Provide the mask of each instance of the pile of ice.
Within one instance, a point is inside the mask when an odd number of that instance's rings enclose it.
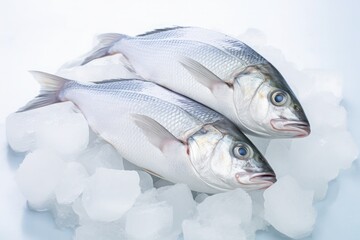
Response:
[[[106,240],[124,239],[195,240],[233,240],[254,239],[257,230],[264,229],[271,225],[280,232],[292,238],[297,239],[310,235],[316,220],[315,202],[325,198],[329,181],[335,179],[341,169],[349,168],[352,162],[358,156],[358,150],[346,126],[346,111],[340,104],[342,97],[340,78],[330,73],[315,71],[299,71],[293,65],[286,61],[279,51],[264,44],[257,32],[251,31],[241,37],[272,62],[281,72],[296,92],[306,112],[311,124],[312,132],[310,136],[302,139],[265,141],[257,140],[266,153],[267,158],[278,176],[278,182],[267,190],[248,193],[240,189],[210,196],[204,193],[191,192],[185,184],[174,185],[164,180],[153,177],[120,157],[114,148],[99,138],[89,130],[86,120],[72,103],[62,103],[31,111],[9,115],[7,122],[7,134],[9,145],[16,151],[28,153],[15,175],[20,189],[33,209],[41,211],[46,210],[52,211],[57,225],[75,229],[74,239],[79,240],[101,239]],[[131,77],[131,73],[126,73],[126,68],[117,68],[119,58],[113,57],[96,61],[86,66],[61,70],[60,75],[78,80],[112,78],[121,75]]]

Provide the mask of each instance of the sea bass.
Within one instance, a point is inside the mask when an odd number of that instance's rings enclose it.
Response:
[[[192,100],[150,82],[139,80],[112,80],[94,83],[82,83],[62,78],[57,76],[39,72],[32,73],[41,85],[41,93],[17,112],[22,112],[41,107],[58,102],[67,101],[73,102],[84,115],[93,131],[116,148],[123,157],[134,164],[155,175],[175,183],[186,183],[192,190],[211,193],[221,192],[237,188],[242,188],[247,190],[267,188],[276,181],[275,174],[265,158],[250,141],[238,128],[227,119],[218,113]]]
[[[134,37],[114,33],[99,35],[99,45],[81,59],[77,64],[85,64],[97,58],[109,55],[121,53],[128,60],[127,64],[131,66],[135,72],[145,79],[156,83],[197,101],[224,115],[232,121],[244,132],[253,135],[268,138],[286,138],[307,136],[310,132],[309,123],[301,105],[291,89],[283,77],[275,67],[251,48],[239,40],[220,33],[204,29],[191,27],[176,27],[165,29],[157,30]]]

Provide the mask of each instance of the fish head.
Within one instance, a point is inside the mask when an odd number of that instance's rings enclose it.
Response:
[[[207,126],[197,133],[193,135],[189,141],[190,149],[190,156],[192,164],[197,173],[201,179],[213,188],[223,191],[239,188],[246,190],[254,190],[267,188],[276,182],[276,176],[273,170],[265,158],[246,136],[241,134],[238,129],[235,133],[232,128],[222,128],[218,126]]]
[[[270,63],[261,65],[248,67],[246,70],[239,74],[234,83],[234,99],[238,117],[244,127],[247,131],[263,137],[282,138],[304,137],[310,134],[310,124],[300,103],[291,89],[282,76]]]

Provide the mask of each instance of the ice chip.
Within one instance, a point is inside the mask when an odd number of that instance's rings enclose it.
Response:
[[[157,198],[157,189],[153,188],[150,189],[138,196],[134,205],[135,206],[147,204],[152,203],[157,203],[160,201]]]
[[[95,173],[96,169],[100,167],[105,168],[122,170],[123,168],[124,170],[123,159],[113,146],[103,140],[99,138],[95,138],[89,145],[89,147],[79,156],[78,161],[84,165],[89,174]]]
[[[248,240],[247,236],[240,226],[236,227],[229,227],[221,225],[222,226],[210,225],[206,223],[202,223],[198,221],[192,220],[185,220],[183,223],[183,232],[184,240],[236,240]]]
[[[114,240],[125,239],[125,233],[123,229],[123,224],[120,222],[115,221],[115,222],[106,223],[100,222],[94,222],[83,225],[77,228],[75,232],[75,240]]]
[[[252,204],[250,196],[242,189],[238,189],[214,195],[208,197],[197,206],[198,214],[191,219],[185,220],[182,225],[183,230],[184,240],[221,239],[247,239],[246,236],[249,235],[245,231],[251,220],[252,214]]]
[[[188,186],[184,184],[175,184],[175,185],[163,187],[158,189],[158,197],[157,197],[160,201],[164,201],[168,203],[173,209],[173,221],[174,225],[173,227],[175,231],[180,231],[183,220],[189,217],[194,213],[196,204],[193,199],[192,194]]]
[[[353,139],[348,131],[341,130],[339,131],[332,130],[322,134],[313,134],[305,139],[299,139],[292,143],[289,161],[289,171],[291,174],[300,184],[308,189],[315,190],[316,198],[319,199],[325,195],[327,182],[336,178],[339,173],[339,170],[348,168],[357,157],[358,151]]]
[[[249,192],[252,202],[252,218],[250,224],[247,225],[247,235],[253,235],[255,238],[255,231],[265,229],[268,225],[268,224],[264,219],[264,201],[263,190],[261,190],[257,191]]]
[[[307,189],[311,189],[314,190],[314,201],[318,201],[323,200],[326,196],[328,188],[328,181],[321,181],[319,180],[318,182],[314,183],[311,187],[307,187]]]
[[[141,168],[125,159],[123,159],[123,165],[125,170],[132,170],[141,171],[144,169],[142,168]]]
[[[160,203],[155,203],[137,206],[134,207],[127,213],[126,218],[125,230],[130,239],[134,239],[138,240],[145,239],[143,240],[152,239],[158,239],[169,234],[172,228],[173,222],[173,208],[168,204],[164,202],[158,202]]]
[[[163,179],[160,179],[154,182],[154,187],[159,188],[167,186],[171,186],[175,184],[173,183]]]
[[[91,220],[86,211],[82,203],[82,199],[81,198],[77,198],[72,204],[72,208],[74,212],[75,212],[78,217],[79,226],[80,225],[85,225],[93,222],[95,221]]]
[[[84,167],[80,163],[76,162],[67,163],[65,168],[63,177],[58,184],[55,189],[55,193],[56,197],[58,203],[63,204],[70,204],[82,193],[85,186],[85,182],[88,176],[88,174]]]
[[[308,70],[305,72],[311,82],[311,89],[307,83],[304,87],[306,87],[308,96],[309,95],[317,95],[317,94],[322,92],[329,93],[333,95],[339,100],[342,98],[343,79],[342,78],[339,74],[335,72],[317,70],[311,69],[313,70]]]
[[[150,174],[147,173],[143,171],[137,171],[139,175],[140,181],[140,187],[142,192],[144,192],[152,188],[153,188],[153,180]]]
[[[262,46],[266,44],[267,42],[267,38],[263,32],[257,29],[253,28],[249,28],[245,32],[238,36],[238,39],[240,39],[244,42],[250,44],[252,45],[250,46]]]
[[[278,179],[278,181],[264,192],[264,197],[265,201],[264,205],[265,211],[265,218],[275,229],[288,236],[295,239],[299,239],[308,236],[312,231],[316,217],[316,212],[313,206],[313,198],[314,194],[313,191],[303,190],[293,177],[289,176],[285,176]]]
[[[90,177],[86,187],[85,188],[82,197],[82,203],[88,215],[92,220],[108,222],[116,220],[122,217],[124,213],[132,207],[136,199],[140,193],[139,176],[137,172],[133,171],[118,170],[102,168],[98,168],[95,173],[95,174]]]
[[[49,201],[55,198],[54,193],[55,187],[56,187],[63,175],[63,172],[65,168],[65,163],[60,157],[53,153],[46,150],[36,150],[26,156],[23,162],[20,166],[16,173],[16,180],[21,191],[30,204],[30,206],[37,210],[41,210],[49,208]]]
[[[51,211],[55,220],[56,225],[61,228],[75,228],[79,223],[79,217],[74,211],[71,205],[67,204],[59,204],[55,201],[51,208]]]
[[[63,154],[73,154],[85,149],[88,143],[89,133],[88,123],[84,117],[72,103],[68,102],[64,102],[24,112],[11,114],[7,119],[6,124],[7,138],[9,144],[13,150],[21,152],[32,150],[36,148],[42,148],[51,149]]]
[[[268,161],[275,172],[277,177],[280,177],[289,174],[290,170],[290,150],[292,142],[292,140],[286,139],[273,139],[275,140],[271,140],[268,146],[265,156]]]
[[[197,203],[201,203],[202,202],[208,197],[209,197],[209,195],[205,193],[198,193],[195,198],[195,200]]]
[[[215,225],[238,225],[242,223],[250,222],[252,214],[252,202],[250,197],[244,190],[240,189],[236,189],[228,192],[222,193],[207,197],[203,202],[198,205],[198,212],[201,219],[206,219],[215,223]]]
[[[344,107],[339,105],[338,100],[335,96],[329,93],[319,93],[311,96],[303,101],[302,100],[302,104],[306,112],[307,116],[311,124],[312,129],[315,130],[312,132],[327,132],[335,130],[335,129],[344,130],[346,129],[346,111]],[[318,113],[321,112],[321,114]]]

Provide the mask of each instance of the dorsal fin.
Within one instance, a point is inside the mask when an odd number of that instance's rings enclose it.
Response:
[[[151,31],[147,32],[137,35],[137,37],[140,37],[149,35],[157,33],[162,32],[173,30],[176,29],[185,28],[187,27],[179,26],[175,26],[173,27],[163,28],[159,29],[155,29]]]

